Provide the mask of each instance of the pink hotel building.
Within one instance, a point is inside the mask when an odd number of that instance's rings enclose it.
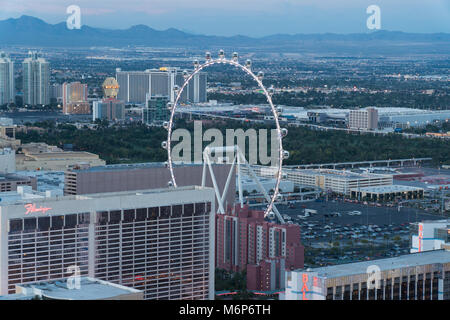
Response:
[[[264,211],[250,210],[247,205],[242,208],[238,204],[233,210],[229,209],[225,215],[216,214],[216,267],[230,271],[247,271],[247,289],[252,290],[270,291],[284,288],[285,276],[285,271],[303,268],[304,258],[304,249],[300,239],[300,226],[291,224],[282,225],[269,222],[264,220]]]

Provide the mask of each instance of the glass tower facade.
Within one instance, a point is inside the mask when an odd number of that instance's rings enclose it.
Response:
[[[170,116],[170,112],[167,107],[167,104],[169,100],[167,96],[162,96],[148,97],[151,96],[147,94],[146,106],[143,110],[143,117],[142,119],[144,124],[156,124],[161,123],[164,121],[168,121]]]
[[[14,102],[15,98],[15,91],[14,70],[14,65],[10,58],[3,52],[0,52],[0,105],[9,103]]]
[[[30,52],[29,57],[24,60],[22,64],[23,68],[23,82],[24,104],[33,105],[48,105],[50,102],[50,87],[49,82],[50,72],[49,63],[35,52]]]
[[[144,104],[148,93],[151,97],[162,96],[168,96],[170,102],[174,102],[175,97],[173,91],[175,85],[181,86],[184,81],[182,71],[177,68],[162,68],[160,69],[150,69],[143,71],[123,71],[120,69],[116,69],[116,78],[119,84],[120,88],[118,95],[118,99],[129,103]],[[207,73],[201,72],[193,77],[185,89],[181,97],[180,102],[198,103],[207,101],[206,91],[207,85]]]

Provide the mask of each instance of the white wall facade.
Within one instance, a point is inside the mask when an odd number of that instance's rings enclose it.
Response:
[[[3,148],[5,149],[0,149],[0,173],[14,173],[16,172],[15,151],[9,148]]]
[[[435,229],[440,228],[446,228],[449,224],[448,220],[441,221],[431,222],[430,221],[418,223],[418,233],[411,236],[411,244],[410,253],[415,253],[425,251],[442,249],[442,247],[445,243],[445,241],[440,239],[435,239]]]

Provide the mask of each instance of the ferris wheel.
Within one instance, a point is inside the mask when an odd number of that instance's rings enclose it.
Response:
[[[183,92],[190,81],[193,77],[204,69],[213,65],[231,65],[241,70],[255,80],[265,96],[272,112],[276,127],[278,142],[278,162],[275,168],[275,174],[276,182],[264,213],[265,217],[273,218],[275,216],[274,209],[279,217],[280,215],[274,206],[279,194],[279,188],[282,177],[282,166],[283,160],[289,158],[289,151],[283,150],[282,141],[288,132],[286,128],[280,128],[279,119],[282,109],[275,107],[272,101],[272,96],[274,92],[273,86],[267,90],[262,81],[265,74],[261,71],[256,74],[252,71],[252,61],[247,59],[244,64],[239,63],[239,57],[237,52],[234,52],[231,59],[226,58],[224,50],[220,50],[217,59],[212,58],[211,53],[207,52],[205,55],[205,61],[202,65],[198,60],[194,60],[194,70],[191,74],[187,70],[183,71],[184,82],[181,87],[174,85],[175,98],[174,103],[168,103],[168,108],[170,112],[170,117],[168,122],[164,122],[163,126],[168,131],[167,140],[162,142],[162,147],[167,150],[168,158],[166,164],[170,172],[171,180],[169,186],[177,187],[176,179],[174,174],[171,148],[172,142],[171,138],[174,121],[174,116]]]

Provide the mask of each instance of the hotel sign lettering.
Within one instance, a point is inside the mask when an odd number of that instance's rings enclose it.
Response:
[[[299,294],[300,292],[299,300],[321,300],[325,299],[325,289],[324,287],[325,283],[325,279],[321,277],[320,278],[316,272],[309,272],[300,274],[299,281],[300,281],[299,286]]]
[[[24,206],[26,210],[25,215],[27,215],[31,213],[36,213],[38,212],[45,213],[53,208],[39,206],[38,208],[36,205],[37,204],[27,204]]]

